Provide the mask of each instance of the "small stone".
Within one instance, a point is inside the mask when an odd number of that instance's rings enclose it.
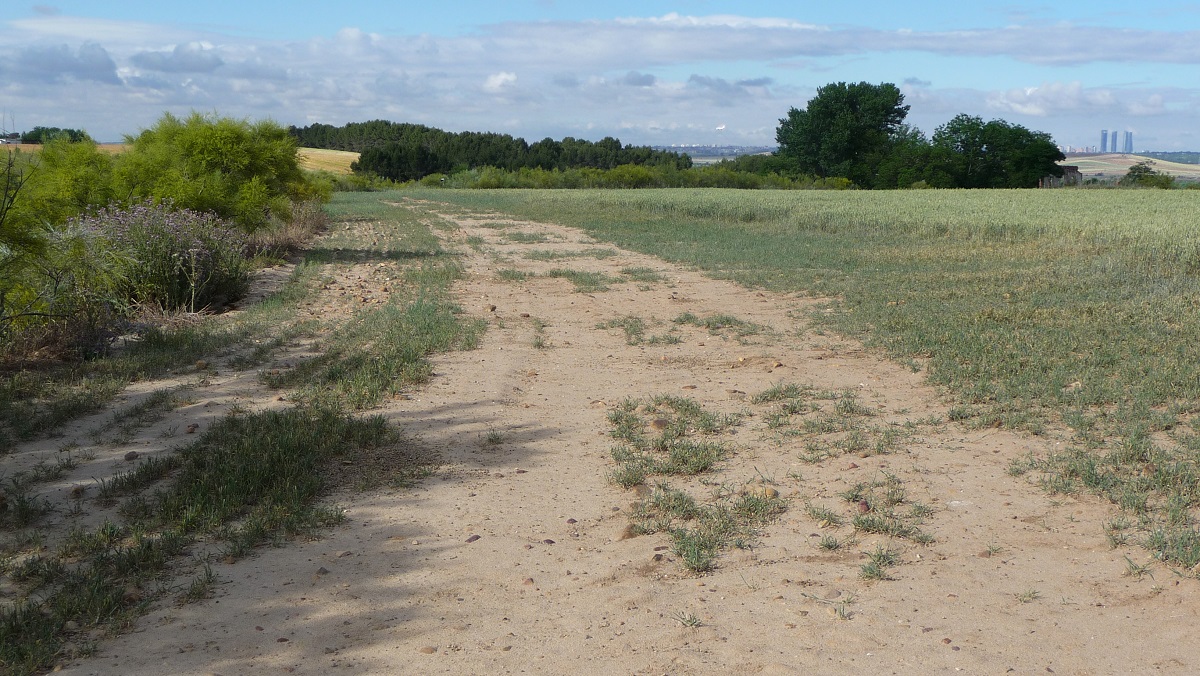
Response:
[[[188,425],[186,429],[186,434],[191,434],[195,433],[198,429],[200,425],[196,423],[193,423]]]
[[[258,631],[264,631],[264,628],[261,626],[255,626],[255,630]]]
[[[527,470],[519,469],[518,469],[513,473],[518,474],[522,474],[527,473]]]
[[[853,462],[851,462],[847,467],[847,469],[851,469],[849,470],[860,468],[858,467],[860,466]]]
[[[343,558],[347,557],[352,556],[352,552],[347,550],[348,551],[342,551],[337,554],[338,559],[339,558]]]
[[[128,451],[124,456],[124,460],[129,461],[133,461],[137,459],[141,455],[136,451]]]
[[[437,652],[437,648],[434,646],[424,646],[417,649],[417,652],[424,654],[433,654]]]
[[[864,514],[871,511],[871,507],[867,500],[859,500],[857,507],[859,512]]]
[[[506,645],[501,648],[501,651],[506,652],[513,650],[511,645]]]
[[[329,574],[329,570],[322,566],[317,569],[316,574],[318,575],[325,575]]]
[[[64,629],[67,631],[77,631],[79,628],[79,624],[75,621],[67,621],[64,625]]]
[[[525,578],[522,585],[531,586],[534,584],[534,580],[531,578]]]
[[[526,313],[524,312],[519,315],[522,318],[528,318],[531,316],[530,313]]]
[[[289,642],[289,639],[285,637],[280,637],[275,640],[279,643],[282,643]]]
[[[947,644],[948,644],[952,643],[952,639],[951,639],[947,637],[942,639],[942,643]]]
[[[686,385],[681,387],[681,389],[686,390],[694,390],[698,389],[698,386],[694,385]]]
[[[555,544],[555,541],[551,539],[545,539],[541,542],[543,542],[543,544],[551,545]]]
[[[196,370],[204,370],[208,368],[208,363],[204,360],[198,360],[195,364]]]
[[[524,549],[528,550],[533,548],[533,545],[529,544],[525,544],[524,547]]]
[[[657,552],[661,551],[665,551],[669,549],[669,547],[667,546],[658,546],[653,549]]]
[[[655,430],[660,431],[665,430],[669,425],[669,420],[662,418],[651,420],[650,427]]]
[[[123,601],[131,604],[140,602],[143,597],[141,590],[133,586],[129,586],[125,588],[123,595]]]
[[[497,306],[489,304],[485,308],[487,312],[495,312],[497,308]]]
[[[577,523],[577,520],[572,518],[568,518],[570,519],[567,519],[566,523],[570,524],[574,524]]]
[[[474,534],[467,538],[466,541],[468,543],[472,543],[477,541],[481,539],[481,535]]]

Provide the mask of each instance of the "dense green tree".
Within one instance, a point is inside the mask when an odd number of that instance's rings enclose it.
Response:
[[[839,82],[821,87],[803,110],[790,109],[786,118],[781,119],[776,136],[780,156],[790,160],[799,171],[822,177],[838,176],[848,178],[861,186],[874,186],[876,170],[885,157],[892,136],[899,130],[910,106],[903,104],[904,96],[893,83],[875,85],[865,82],[854,84]]]
[[[70,141],[77,142],[86,140],[90,140],[90,136],[84,131],[75,129],[63,129],[56,127],[49,127],[35,126],[32,130],[21,135],[21,142],[27,144],[42,144],[58,138],[65,138]]]
[[[130,149],[120,157],[115,170],[117,196],[128,203],[146,199],[171,200],[179,207],[214,214],[235,221],[243,230],[252,231],[267,225],[270,215],[288,217],[291,199],[311,198],[310,187],[298,165],[295,141],[284,128],[269,120],[254,122],[193,113],[184,120],[167,113],[153,127],[125,140]]]
[[[624,165],[634,165],[683,169],[691,166],[691,160],[687,155],[645,147],[623,146],[618,139],[610,137],[594,142],[567,137],[560,142],[547,138],[533,144],[506,134],[471,132],[453,133],[422,126],[376,121],[368,123],[354,123],[342,128],[323,126],[290,130],[294,137],[304,144],[337,143],[344,147],[354,144],[362,147],[360,158],[352,166],[353,170],[399,181],[418,180],[431,174],[445,174],[486,167],[514,172],[523,169],[565,170],[578,168],[611,169]]]
[[[880,189],[908,188],[920,185],[932,185],[936,174],[932,171],[934,151],[930,143],[919,129],[905,124],[900,126],[890,137],[877,167],[873,182],[869,187]]]
[[[961,114],[937,128],[931,141],[935,149],[935,168],[950,176],[953,186],[964,188],[1036,188],[1039,180],[1049,175],[1062,176],[1063,170],[1056,162],[1066,159],[1047,133],[1029,130],[1002,120],[995,120],[985,123],[979,117]]]

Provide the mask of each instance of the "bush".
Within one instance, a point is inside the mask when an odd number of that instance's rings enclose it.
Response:
[[[130,195],[132,199],[172,200],[178,207],[214,213],[223,218],[232,220],[242,231],[251,232],[268,225],[271,217],[286,218],[289,212],[289,201],[321,198],[321,190],[309,182],[299,167],[294,141],[282,127],[270,120],[255,122],[206,116],[196,113],[183,120],[168,113],[152,128],[126,139],[130,149],[118,158],[115,171],[118,194]]]
[[[182,310],[191,312],[212,307],[219,307],[240,298],[247,289],[249,268],[245,258],[246,236],[215,216],[185,209],[176,211],[170,202],[148,203],[123,208],[111,207],[81,219],[81,225],[100,233],[130,258],[125,295],[132,303],[151,306],[166,311]]]

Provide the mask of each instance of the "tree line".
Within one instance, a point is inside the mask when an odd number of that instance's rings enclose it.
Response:
[[[376,120],[337,127],[325,124],[314,124],[302,128],[290,127],[289,132],[300,146],[358,151],[361,156],[352,169],[396,181],[411,181],[435,174],[450,174],[482,167],[492,167],[508,171],[518,171],[522,169],[565,170],[585,168],[608,170],[624,165],[633,165],[682,169],[692,167],[691,159],[686,154],[657,150],[643,146],[623,145],[617,138],[607,137],[595,142],[568,137],[558,141],[548,138],[530,144],[522,138],[505,134],[485,132],[448,132],[423,125]]]
[[[791,108],[776,131],[779,148],[772,162],[759,161],[761,169],[807,173],[822,177],[837,176],[848,178],[860,187],[884,189],[919,187],[958,188],[1033,188],[1046,176],[1063,176],[1063,169],[1056,163],[1065,159],[1048,133],[1036,131],[1001,120],[983,121],[980,117],[961,114],[936,128],[931,138],[904,122],[909,109],[900,90],[892,83],[879,84],[838,82],[821,87],[803,110]]]

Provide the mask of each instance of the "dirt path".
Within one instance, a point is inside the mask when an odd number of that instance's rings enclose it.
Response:
[[[945,422],[947,407],[920,376],[843,340],[813,333],[804,318],[811,299],[759,293],[590,240],[567,227],[457,217],[450,245],[464,251],[468,274],[457,290],[464,310],[491,323],[480,349],[436,357],[433,383],[409,399],[398,399],[381,411],[404,428],[418,452],[440,456],[441,468],[415,488],[338,495],[351,519],[318,541],[291,545],[230,565],[215,566],[222,583],[212,601],[157,608],[131,633],[103,643],[97,656],[67,668],[70,673],[134,674],[391,673],[437,674],[568,673],[695,674],[738,673],[1193,673],[1200,668],[1200,646],[1195,639],[1198,583],[1152,565],[1153,578],[1127,576],[1127,559],[1145,564],[1146,552],[1131,546],[1110,548],[1102,526],[1114,514],[1092,498],[1051,497],[1006,470],[1012,460],[1057,442],[997,430],[967,431]],[[732,439],[737,453],[706,479],[681,482],[698,496],[763,480],[787,499],[788,509],[747,548],[725,551],[710,575],[689,575],[662,533],[629,538],[629,515],[638,494],[612,484],[608,413],[626,398],[685,395],[711,410],[744,416]],[[818,437],[771,428],[772,403],[755,404],[752,396],[784,382],[849,395],[870,420],[865,442],[878,442],[880,430],[897,430],[885,453],[851,452],[847,434]],[[905,502],[933,508],[918,522],[933,544],[862,533],[818,519],[808,506],[828,508],[848,521],[859,507],[838,493],[888,480],[905,491]],[[553,269],[600,272],[618,279],[607,291],[577,292],[569,279],[544,276]],[[685,312],[701,319],[725,314],[755,325],[744,336],[671,321]],[[890,548],[899,558],[884,581],[863,580],[861,568],[876,547]],[[597,325],[630,316],[644,320],[644,340],[631,346],[622,330]],[[843,543],[832,551],[818,546],[825,535]]]

